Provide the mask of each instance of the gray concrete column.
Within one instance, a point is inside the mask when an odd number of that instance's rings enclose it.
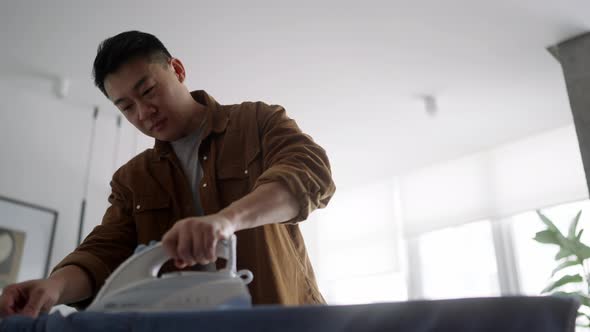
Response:
[[[570,103],[585,171],[587,186],[590,190],[590,90],[590,32],[588,32],[564,41],[548,49],[562,65]]]

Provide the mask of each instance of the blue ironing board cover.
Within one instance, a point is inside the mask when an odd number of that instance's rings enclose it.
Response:
[[[3,320],[0,324],[0,331],[26,331],[36,332],[65,331],[106,331],[110,332],[133,331],[159,332],[164,331],[221,331],[236,332],[259,331],[332,331],[336,332],[355,331],[402,331],[406,332],[431,331],[499,331],[574,332],[576,315],[579,304],[575,299],[563,297],[499,297],[497,298],[476,298],[428,301],[416,301],[338,306],[334,305],[289,307],[279,306],[258,306],[248,309],[230,309],[215,311],[172,313],[115,313],[77,312],[65,317],[58,312],[48,315],[43,315],[35,319],[21,316],[13,316]]]

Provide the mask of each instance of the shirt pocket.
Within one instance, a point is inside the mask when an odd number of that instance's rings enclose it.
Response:
[[[160,241],[163,234],[168,230],[172,223],[170,210],[171,204],[170,197],[165,195],[135,195],[133,201],[133,216],[135,221],[137,234],[138,234],[138,243],[142,244],[146,244],[153,240]]]
[[[257,147],[249,150],[245,153],[235,154],[233,159],[220,164],[217,171],[217,182],[221,200],[223,205],[226,206],[249,193],[252,189],[255,182],[260,173],[260,161],[259,159],[260,151]]]

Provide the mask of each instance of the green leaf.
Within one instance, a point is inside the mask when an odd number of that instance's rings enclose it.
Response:
[[[558,229],[551,220],[544,215],[544,214],[537,210],[537,213],[542,221],[547,227],[547,229],[536,233],[534,238],[537,242],[558,245],[560,249],[555,257],[556,261],[573,255],[579,260],[582,261],[587,258],[590,258],[590,248],[580,243],[575,236],[575,232],[581,213],[578,213],[570,226],[571,237],[565,237]]]
[[[563,237],[561,234],[556,233],[555,235],[560,249],[555,258],[557,260],[573,255],[580,261],[584,261],[585,259],[590,258],[590,247],[582,243],[574,238],[572,239]],[[552,239],[549,238],[550,235],[544,232],[541,236],[541,240],[548,241],[552,242],[544,242],[554,244]]]
[[[541,243],[546,243],[560,245],[560,241],[559,240],[558,235],[555,231],[549,230],[542,230],[544,231],[537,232],[534,238],[533,239]]]
[[[568,238],[571,239],[575,239],[576,235],[576,230],[582,211],[581,209],[574,218],[571,223],[569,227],[568,234]]]
[[[559,232],[558,228],[555,226],[553,222],[542,213],[538,210],[536,212],[542,221],[548,228],[550,230],[554,231]]]
[[[574,266],[580,264],[578,260],[570,260],[563,262],[552,271],[551,277],[552,277],[559,271],[567,267]]]
[[[541,293],[546,293],[553,290],[558,287],[562,286],[569,283],[575,283],[582,282],[583,280],[582,276],[578,274],[574,275],[566,275],[562,277],[558,280],[551,284],[541,291]]]
[[[556,260],[558,260],[569,257],[569,256],[574,255],[571,251],[566,248],[560,247],[560,249],[558,253],[556,254],[555,259]]]
[[[590,258],[590,247],[580,242],[574,242],[574,247],[573,251],[580,261],[582,261],[588,258]]]
[[[582,234],[584,230],[583,229],[579,231],[577,236],[576,237],[576,241],[580,241],[581,237]]]

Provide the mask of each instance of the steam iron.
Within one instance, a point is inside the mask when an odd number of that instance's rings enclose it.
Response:
[[[248,270],[236,271],[236,236],[232,235],[230,239],[219,241],[216,250],[216,256],[227,260],[226,268],[213,272],[189,271],[177,271],[164,274],[158,277],[158,273],[163,264],[170,259],[159,242],[148,246],[133,255],[125,261],[113,272],[88,308],[87,311],[110,312],[159,312],[208,310],[251,307],[251,297],[246,285],[252,281],[253,277],[252,272]]]

